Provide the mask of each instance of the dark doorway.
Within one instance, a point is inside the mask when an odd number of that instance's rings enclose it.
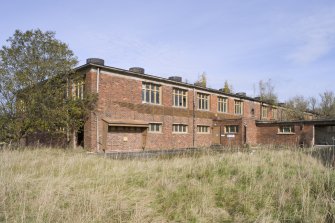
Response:
[[[244,126],[243,137],[243,144],[246,144],[247,142],[247,126]]]
[[[85,147],[84,146],[84,127],[82,127],[78,130],[77,135],[77,146]]]

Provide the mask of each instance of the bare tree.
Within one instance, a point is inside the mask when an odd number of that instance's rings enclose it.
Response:
[[[268,81],[262,81],[264,80],[259,81],[259,96],[261,100],[271,104],[276,103],[278,99],[274,89],[275,89],[273,84],[272,83],[271,79],[266,80]]]
[[[320,94],[321,99],[320,106],[320,112],[323,117],[328,118],[334,118],[335,116],[335,96],[333,92],[331,91],[325,91],[324,93]]]

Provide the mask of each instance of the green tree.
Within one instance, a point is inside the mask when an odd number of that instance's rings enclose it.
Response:
[[[66,93],[69,89],[69,84],[76,76],[73,70],[77,63],[77,59],[67,45],[55,38],[55,33],[49,31],[43,32],[38,29],[24,32],[16,30],[13,36],[7,40],[8,46],[3,46],[0,52],[0,126],[2,130],[0,133],[0,141],[13,142],[18,142],[29,133],[44,132],[56,133],[60,130],[69,129],[73,133],[83,125],[83,121],[88,111],[94,103],[94,96],[87,94],[83,100],[75,100],[70,97],[66,97]]]
[[[229,84],[227,80],[225,80],[223,91],[225,93],[232,93],[232,86],[230,85]]]
[[[207,75],[204,71],[201,75],[199,75],[198,79],[194,84],[194,85],[206,88],[207,84]]]

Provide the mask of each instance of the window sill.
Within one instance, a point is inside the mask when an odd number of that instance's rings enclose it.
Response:
[[[164,106],[162,104],[158,104],[145,102],[142,102],[142,104],[151,105],[160,106]]]
[[[189,133],[187,132],[172,132],[172,134],[180,135],[184,135]]]
[[[197,132],[197,134],[204,135],[209,135],[211,133],[207,132]]]
[[[277,133],[277,135],[295,135],[295,133],[293,132],[291,133]]]
[[[188,109],[188,107],[176,106],[173,105],[172,107],[174,108],[187,109]]]

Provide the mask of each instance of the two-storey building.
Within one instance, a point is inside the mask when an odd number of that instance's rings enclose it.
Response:
[[[167,79],[146,74],[143,68],[134,67],[127,70],[105,66],[103,59],[87,59],[87,64],[81,66],[76,69],[77,74],[83,77],[81,84],[73,87],[74,92],[80,91],[79,86],[86,91],[98,94],[98,102],[96,107],[85,124],[83,134],[84,146],[94,151],[127,151],[199,147],[206,147],[216,144],[236,146],[263,144],[274,144],[313,145],[315,141],[315,123],[319,121],[314,120],[313,114],[305,113],[306,120],[288,120],[288,109],[278,105],[274,105],[263,102],[257,98],[248,97],[245,93],[227,94],[220,90],[205,88],[183,82],[181,77],[173,76]]]

